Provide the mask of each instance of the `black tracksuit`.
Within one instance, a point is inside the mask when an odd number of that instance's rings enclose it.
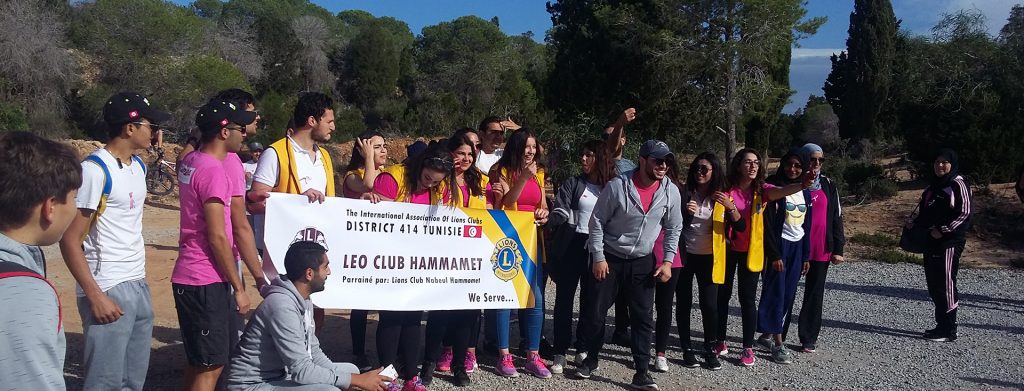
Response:
[[[913,224],[937,228],[941,233],[941,237],[937,239],[930,237],[924,255],[924,267],[928,291],[935,307],[935,319],[939,333],[956,333],[956,320],[958,304],[957,276],[960,258],[966,244],[966,234],[970,226],[971,210],[971,190],[963,177],[953,173],[951,179],[934,183],[923,192],[919,206],[920,212]]]

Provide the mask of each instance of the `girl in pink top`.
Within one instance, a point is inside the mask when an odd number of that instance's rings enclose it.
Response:
[[[542,225],[547,222],[548,211],[544,194],[543,169],[537,160],[538,144],[534,135],[527,128],[519,128],[509,137],[502,156],[489,172],[495,195],[495,204],[502,209],[532,212],[538,225]],[[551,373],[539,354],[544,305],[543,288],[545,281],[542,262],[537,262],[537,272],[532,282],[535,300],[535,308],[520,310],[520,327],[526,327],[526,345],[529,352],[525,369],[528,373],[540,378],[551,378]],[[509,348],[509,338],[510,310],[496,310],[497,343],[500,353],[500,358],[497,368],[498,374],[508,377],[518,377]]]

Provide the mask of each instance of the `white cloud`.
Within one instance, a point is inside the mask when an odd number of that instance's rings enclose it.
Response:
[[[826,58],[830,57],[834,54],[838,54],[844,50],[843,48],[793,48],[790,58],[794,60],[812,58],[820,58],[822,57]]]
[[[989,33],[994,35],[998,34],[999,30],[1006,24],[1011,8],[1016,4],[1020,4],[1020,0],[949,0],[946,8],[946,12],[951,13],[966,9],[974,9],[980,11],[986,18]]]

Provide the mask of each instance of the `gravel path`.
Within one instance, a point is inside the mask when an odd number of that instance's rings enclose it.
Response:
[[[825,319],[816,354],[792,353],[794,364],[781,365],[770,362],[767,353],[759,351],[757,365],[747,368],[739,365],[736,350],[739,346],[740,326],[738,303],[734,296],[729,331],[731,352],[726,358],[720,371],[684,368],[673,360],[668,373],[655,373],[654,377],[663,390],[702,389],[750,390],[829,389],[841,390],[944,389],[1024,389],[1024,369],[1015,355],[1024,351],[1024,271],[998,269],[961,269],[959,280],[962,296],[959,317],[959,339],[952,343],[929,342],[920,338],[921,331],[933,326],[931,304],[925,287],[923,271],[919,265],[854,262],[831,268],[825,301]],[[474,383],[470,389],[569,390],[622,389],[628,387],[633,371],[626,366],[632,362],[627,348],[606,344],[600,369],[591,380],[576,380],[571,366],[564,374],[545,381],[526,376],[515,379],[502,378],[492,373],[494,358],[482,358],[483,370],[471,375]],[[447,375],[438,375],[431,390],[459,389],[447,382]],[[695,310],[690,324],[699,329],[699,310]],[[670,359],[682,359],[679,350],[669,349]],[[795,325],[789,342],[795,343]],[[797,299],[797,308],[803,295],[802,287]],[[548,309],[554,304],[548,296]],[[695,330],[695,338],[702,336]]]

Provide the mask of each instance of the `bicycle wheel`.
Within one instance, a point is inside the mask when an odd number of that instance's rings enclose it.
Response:
[[[174,190],[175,184],[174,175],[165,168],[160,166],[158,170],[152,170],[147,176],[147,186],[149,193],[159,196],[170,194]]]

